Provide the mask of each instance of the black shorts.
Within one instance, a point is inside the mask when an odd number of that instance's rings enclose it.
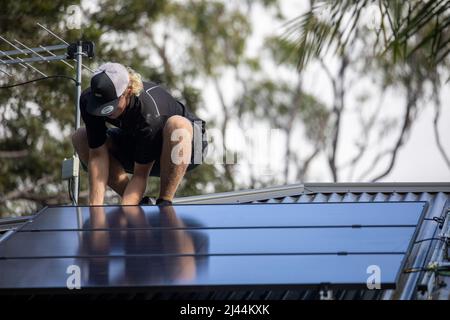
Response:
[[[108,128],[106,134],[111,139],[114,146],[111,153],[121,164],[126,172],[132,174],[134,171],[134,161],[133,157],[135,149],[133,137],[129,135],[119,128]],[[197,141],[192,140],[192,150],[190,163],[187,168],[187,172],[200,165],[204,160],[206,155],[208,144],[206,137],[201,133],[201,129],[192,123],[198,137],[202,136],[202,139]],[[159,133],[155,137],[156,141],[152,141],[148,144],[157,149],[157,157],[151,161],[156,160],[149,174],[151,176],[160,177],[160,157],[162,150],[162,145],[163,139],[161,129]],[[82,166],[87,172],[87,166],[82,162]]]

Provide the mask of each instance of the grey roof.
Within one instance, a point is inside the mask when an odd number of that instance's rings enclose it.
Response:
[[[345,202],[366,201],[413,201],[418,200],[418,195],[427,194],[444,193],[448,195],[450,192],[450,183],[307,183],[303,184],[296,184],[259,189],[244,190],[178,198],[173,202],[180,203],[231,203],[254,202],[275,202],[279,203],[288,202],[332,202],[341,201]]]
[[[305,183],[267,188],[256,190],[246,190],[180,198],[176,199],[175,203],[250,203],[294,203],[317,202],[357,202],[424,201],[428,202],[428,208],[424,218],[429,219],[436,217],[446,218],[446,223],[441,230],[436,222],[432,220],[424,220],[415,240],[422,239],[435,238],[442,234],[450,235],[450,183]],[[404,275],[400,280],[400,284],[396,291],[384,291],[383,299],[401,299],[428,298],[432,295],[436,299],[450,299],[450,282],[448,277],[440,280],[445,281],[446,286],[442,288],[433,287],[434,283],[434,277],[432,273],[419,272]],[[441,241],[425,241],[416,245],[411,252],[407,266],[412,267],[426,266],[432,262],[446,262],[444,256],[445,244]],[[417,289],[425,289],[429,290],[422,295]]]

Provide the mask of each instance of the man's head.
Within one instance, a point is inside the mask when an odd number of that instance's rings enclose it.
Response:
[[[102,116],[106,116],[112,118],[117,118],[124,111],[128,104],[132,95],[139,95],[139,93],[142,89],[142,82],[139,74],[135,73],[131,68],[127,68],[121,64],[108,62],[100,66],[95,72],[91,80],[91,87],[92,95],[87,104],[87,111],[93,115]]]

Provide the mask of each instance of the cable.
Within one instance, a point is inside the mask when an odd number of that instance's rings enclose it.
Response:
[[[53,76],[49,76],[35,79],[24,82],[5,86],[1,86],[0,89],[7,89],[18,86],[24,85],[38,81],[50,79],[55,78],[63,78],[71,80],[78,84],[77,80],[71,77],[63,75],[55,75]]]
[[[422,220],[431,221],[440,222],[444,220],[443,218],[436,216],[435,217],[429,218],[425,218]]]
[[[450,274],[450,266],[446,265],[442,265],[440,266],[436,263],[431,263],[426,267],[415,267],[409,268],[404,270],[404,273],[426,272],[434,272],[439,275],[445,276],[449,276]]]
[[[68,184],[68,192],[70,201],[72,201],[71,188],[71,179],[69,179],[67,180]]]
[[[404,272],[405,273],[412,273],[419,272],[428,271],[432,271],[426,268],[407,268],[409,269],[405,269]]]
[[[445,218],[441,217],[435,216],[436,217],[428,218],[423,219],[429,221],[433,221],[437,223],[438,223],[439,228],[442,229],[445,221]]]
[[[414,244],[415,244],[427,241],[431,241],[435,240],[444,241],[442,242],[446,243],[446,240],[441,238],[425,238],[427,239],[422,239],[414,242]]]
[[[72,178],[69,178],[68,181],[68,189],[69,197],[71,201],[71,203],[74,203],[74,197],[72,193]]]

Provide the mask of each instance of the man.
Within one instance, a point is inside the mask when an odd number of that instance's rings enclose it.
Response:
[[[160,205],[171,204],[176,191],[186,171],[193,169],[201,163],[207,147],[205,136],[205,122],[194,115],[180,102],[174,99],[165,89],[153,82],[143,82],[139,74],[118,63],[105,63],[96,70],[91,80],[91,86],[84,91],[80,98],[80,110],[86,128],[79,128],[72,136],[72,142],[83,166],[88,168],[89,176],[89,205],[102,205],[107,185],[120,195],[122,205],[136,205],[140,203],[145,192],[148,175],[160,176],[160,193],[156,203]],[[107,128],[106,123],[111,124],[117,128]],[[133,173],[130,180],[127,173]]]

